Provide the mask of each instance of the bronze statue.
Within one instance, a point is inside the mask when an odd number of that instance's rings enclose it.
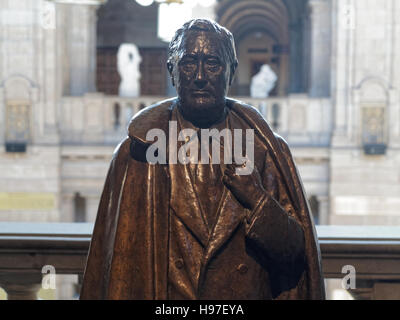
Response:
[[[107,176],[96,221],[82,287],[81,299],[324,299],[325,295],[318,242],[302,184],[286,142],[272,131],[265,120],[255,108],[226,97],[238,65],[232,33],[214,22],[202,19],[196,19],[186,23],[176,34],[169,47],[168,69],[179,96],[146,108],[133,117],[129,126],[129,136],[117,147]],[[213,161],[215,154],[201,154],[209,161],[177,163],[174,152],[194,139],[209,147],[214,140],[202,137],[204,129],[230,130],[234,132],[253,132],[253,156],[241,162],[236,161],[220,163]],[[154,152],[154,139],[149,141],[149,131],[156,129],[167,134],[167,141],[173,141],[171,123],[176,125],[176,131],[188,130],[194,135],[176,139],[175,149],[170,144],[163,149],[160,136],[158,150]],[[224,153],[230,144],[220,144],[220,151]],[[149,149],[153,155],[157,161],[149,161]],[[238,174],[238,169],[248,169],[248,173]]]

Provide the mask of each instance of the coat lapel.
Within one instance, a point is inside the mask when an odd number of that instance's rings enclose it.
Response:
[[[204,220],[199,201],[188,172],[189,171],[186,165],[170,165],[171,185],[171,206],[176,215],[182,222],[198,239],[202,244],[204,248],[208,242],[209,233]]]
[[[218,211],[219,211],[219,216],[210,236],[209,242],[208,242],[203,260],[204,268],[222,245],[228,240],[239,224],[245,216],[245,210],[237,201],[229,190],[224,186],[224,190]]]
[[[218,251],[229,239],[240,223],[243,219],[245,214],[245,210],[233,197],[229,190],[224,186],[224,193],[220,203],[219,216],[211,234],[209,241],[205,249],[205,253],[202,260],[199,277],[199,283],[198,288],[201,290],[207,269],[209,263]]]

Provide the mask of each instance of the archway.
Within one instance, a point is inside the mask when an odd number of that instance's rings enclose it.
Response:
[[[271,95],[283,96],[292,93],[306,92],[306,84],[304,51],[305,45],[304,37],[306,26],[304,20],[307,0],[245,0],[221,0],[217,8],[217,18],[220,24],[228,28],[234,34],[239,62],[238,74],[231,92],[234,95],[248,95],[251,78],[257,72],[262,64],[269,64],[278,76],[277,85]]]

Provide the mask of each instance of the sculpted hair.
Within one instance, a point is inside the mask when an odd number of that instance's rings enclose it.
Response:
[[[238,62],[236,54],[234,39],[232,33],[228,30],[217,23],[213,21],[206,19],[194,19],[185,23],[181,28],[177,30],[172,40],[169,45],[167,65],[171,66],[175,66],[179,60],[180,56],[180,49],[187,31],[199,31],[214,32],[218,34],[221,40],[221,48],[225,59],[231,67],[231,69],[233,65],[236,69]]]

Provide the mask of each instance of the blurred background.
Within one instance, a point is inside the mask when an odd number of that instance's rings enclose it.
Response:
[[[125,136],[128,121],[136,112],[153,103],[175,95],[166,68],[167,47],[176,29],[189,19],[204,17],[214,19],[234,34],[239,62],[237,74],[229,95],[256,106],[274,129],[288,141],[300,172],[319,233],[332,240],[335,236],[372,246],[375,240],[398,241],[395,228],[400,222],[400,2],[393,0],[154,0],[0,0],[0,222],[0,233],[5,237],[24,237],[35,234],[52,235],[44,223],[94,223],[102,189],[113,151]],[[349,293],[342,289],[340,280],[327,280],[328,298],[335,299],[372,298],[377,289],[375,280],[396,285],[400,277],[397,270],[400,248],[396,242],[396,247],[390,247],[391,264],[379,264],[367,255],[360,256],[366,264],[386,268],[379,277],[366,267],[361,289]],[[42,299],[76,299],[79,289],[79,278],[76,274],[57,277],[57,290],[41,289],[39,295]],[[8,280],[22,253],[18,251],[8,260],[0,259],[0,287],[18,283],[23,267],[13,280]],[[372,257],[376,259],[389,256],[380,246]],[[346,226],[346,234],[335,233],[334,226]],[[81,233],[90,235],[90,225]],[[346,248],[347,253],[354,254],[356,249]],[[5,244],[0,252],[10,252]],[[43,265],[39,258],[32,265]],[[339,253],[331,251],[330,259]],[[0,296],[6,298],[6,289]]]

